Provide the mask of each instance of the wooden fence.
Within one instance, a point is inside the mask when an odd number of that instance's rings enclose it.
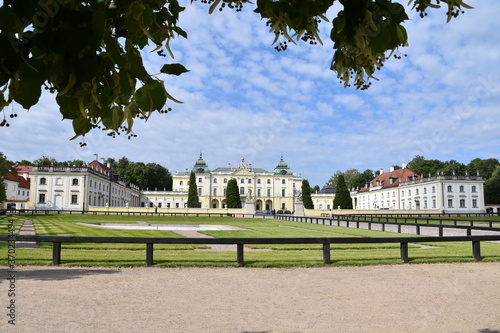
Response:
[[[500,235],[478,236],[457,236],[435,237],[398,237],[394,238],[390,237],[362,238],[357,237],[333,238],[252,238],[179,238],[149,237],[101,237],[79,236],[47,236],[25,235],[0,235],[0,241],[4,241],[13,242],[17,241],[30,242],[53,242],[53,256],[52,261],[53,265],[59,265],[61,262],[61,243],[141,243],[146,245],[146,266],[152,266],[154,262],[153,258],[154,244],[207,244],[236,245],[237,263],[240,267],[244,266],[244,245],[257,244],[323,244],[323,263],[327,264],[331,264],[331,244],[343,244],[400,243],[400,258],[403,263],[408,263],[409,259],[408,246],[409,243],[431,242],[463,242],[467,241],[472,243],[472,256],[476,261],[481,261],[481,256],[480,241],[500,241]]]
[[[388,222],[389,218],[380,217],[341,215],[335,215],[332,217],[319,217],[291,216],[278,215],[274,218],[281,220],[319,224],[334,226],[342,226],[340,222],[344,222],[346,227],[354,226],[359,229],[360,227],[360,223],[366,223],[369,230],[372,230],[372,225],[377,224],[381,225],[381,231],[385,231],[385,225],[393,225],[397,226],[397,232],[401,233],[402,226],[415,226],[415,234],[420,235],[421,227],[433,227],[438,228],[439,236],[442,237],[444,228],[457,229],[465,229],[467,237],[472,235],[472,230],[491,231],[500,232],[500,221],[482,220],[481,221],[475,220],[446,219],[418,218],[409,217],[403,218],[399,218],[398,221],[403,219],[403,222]],[[412,220],[414,221],[421,220],[426,220],[426,223],[407,222]],[[484,223],[482,224],[488,223],[488,226],[479,226],[478,223],[474,224],[475,222]],[[468,225],[461,224],[457,224],[457,220],[466,223],[467,221]],[[430,221],[436,221],[440,223],[431,224]],[[447,222],[451,224],[442,223]]]

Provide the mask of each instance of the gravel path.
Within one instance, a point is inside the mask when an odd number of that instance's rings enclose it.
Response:
[[[130,268],[123,269],[99,268],[35,267],[19,267],[16,274],[15,287],[15,326],[8,324],[8,318],[5,314],[8,304],[8,270],[0,268],[0,299],[4,314],[0,318],[0,332],[240,332],[441,332],[500,332],[500,263],[459,263],[453,264],[436,264],[270,269],[248,268]]]

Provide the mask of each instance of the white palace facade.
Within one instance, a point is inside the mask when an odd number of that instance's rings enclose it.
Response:
[[[484,193],[484,180],[479,176],[450,176],[440,175],[424,178],[408,169],[404,163],[401,169],[390,168],[389,172],[385,172],[381,169],[380,174],[362,188],[350,191],[354,210],[419,210],[436,211],[436,213],[480,213],[485,212]]]
[[[228,180],[236,179],[241,197],[243,207],[248,198],[252,198],[255,210],[294,210],[295,197],[302,184],[302,179],[299,174],[293,173],[282,157],[273,171],[269,171],[259,168],[255,168],[249,163],[245,163],[244,157],[235,167],[230,164],[225,167],[220,167],[210,170],[201,154],[192,169],[181,172],[175,171],[173,177],[173,191],[145,191],[141,200],[141,207],[170,208],[186,208],[191,171],[195,174],[197,190],[200,204],[200,208],[226,208],[226,193]]]

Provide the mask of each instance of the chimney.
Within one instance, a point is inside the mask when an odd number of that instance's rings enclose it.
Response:
[[[402,169],[406,169],[407,165],[406,163],[402,163]]]
[[[228,168],[231,169],[231,163],[228,163]]]
[[[382,175],[384,173],[384,169],[382,167],[379,171],[379,175]]]
[[[105,164],[105,159],[103,158],[101,158],[101,162],[104,166]]]
[[[390,172],[394,172],[395,169],[394,166],[391,165],[390,168]]]
[[[98,159],[98,154],[94,154],[94,160],[97,161]]]

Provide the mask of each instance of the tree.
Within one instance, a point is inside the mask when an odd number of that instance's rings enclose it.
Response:
[[[343,175],[340,175],[338,179],[336,190],[335,199],[334,197],[333,205],[334,209],[339,207],[342,209],[351,209],[353,208],[352,204],[352,200],[348,189],[346,185],[345,180]]]
[[[96,128],[106,129],[111,137],[124,132],[131,138],[135,135],[132,130],[135,119],[148,119],[153,112],[168,112],[167,102],[180,102],[168,93],[160,76],[146,71],[140,51],[152,42],[159,56],[174,55],[169,45],[175,37],[187,38],[187,33],[178,25],[179,15],[185,8],[180,6],[177,0],[127,0],[123,1],[103,0],[42,1],[34,0],[4,0],[0,10],[0,60],[0,90],[0,111],[15,101],[27,110],[38,102],[43,88],[54,94],[63,118],[71,120],[76,138]],[[246,0],[201,0],[210,4],[209,13],[226,8],[241,11],[243,5],[254,6],[254,10],[270,28],[275,37],[276,49],[283,52],[288,44],[303,41],[310,44],[322,43],[318,33],[320,20],[328,20],[326,12],[338,2],[344,7],[330,11],[337,15],[332,21],[331,37],[334,53],[330,68],[336,72],[340,82],[347,86],[353,85],[358,89],[367,89],[374,75],[399,48],[407,45],[407,34],[403,24],[408,18],[402,3],[389,0],[261,0],[253,2]],[[409,4],[424,17],[428,8],[436,8],[446,3],[448,21],[459,14],[465,8],[472,8],[460,0],[410,0]],[[161,74],[178,75],[188,71],[180,63],[167,63],[160,70]],[[5,119],[0,125],[9,126]]]
[[[154,189],[172,191],[172,177],[168,169],[156,163],[147,163],[144,171],[146,183],[146,187],[152,190]]]
[[[35,166],[57,166],[58,163],[56,159],[55,158],[43,155],[42,156],[34,161]]]
[[[486,159],[474,158],[467,166],[467,171],[472,175],[478,174],[485,179],[489,179],[492,175],[496,168],[500,163],[497,158],[492,158]]]
[[[369,169],[368,169],[361,173],[357,175],[351,182],[349,188],[361,188],[363,187],[374,178],[375,178],[373,171]]]
[[[500,165],[495,168],[495,169],[490,178],[485,182],[484,191],[485,199],[485,203],[490,204],[500,204]]]
[[[0,176],[0,204],[5,200],[7,196],[6,194],[6,190],[5,183],[4,183],[2,178]]]
[[[196,177],[194,172],[191,172],[190,175],[189,187],[188,194],[188,200],[187,204],[188,208],[199,208],[200,204],[199,202],[198,191],[196,183]]]
[[[301,192],[302,190],[302,199],[304,207],[304,208],[309,209],[314,209],[314,205],[311,196],[311,188],[308,181],[307,180],[303,180],[302,183]]]
[[[228,181],[228,182],[226,194],[226,204],[227,208],[242,208],[241,202],[241,198],[239,192],[238,184],[236,179],[232,179]]]
[[[10,172],[16,172],[15,169],[12,168],[13,164],[12,162],[8,160],[4,154],[0,152],[0,178],[4,176],[6,174]]]
[[[357,181],[362,174],[356,169],[349,169],[344,172],[338,171],[335,172],[327,183],[326,185],[329,185],[335,188],[337,188],[338,179],[340,175],[343,175],[345,180],[346,185],[349,189],[356,186],[354,185],[360,181]],[[370,180],[374,177],[372,177],[368,180]]]
[[[407,165],[408,169],[419,175],[423,177],[428,177],[429,175],[436,176],[438,172],[442,171],[446,164],[438,160],[426,160],[424,156],[416,155]]]

